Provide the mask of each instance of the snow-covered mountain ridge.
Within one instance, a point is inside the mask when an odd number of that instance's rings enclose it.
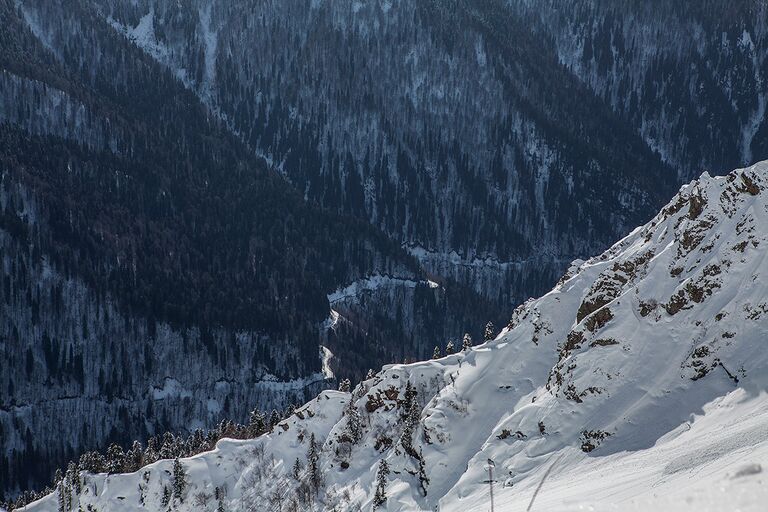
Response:
[[[383,510],[486,510],[490,504],[487,462],[493,460],[496,510],[525,510],[534,498],[532,510],[574,510],[589,506],[599,510],[735,508],[754,509],[768,497],[761,468],[768,462],[768,351],[768,304],[766,246],[768,242],[768,161],[713,179],[706,174],[684,187],[659,214],[598,257],[575,264],[550,293],[517,307],[507,328],[493,341],[443,358],[407,365],[390,365],[349,393],[325,391],[268,434],[252,441],[220,441],[216,450],[183,460],[184,490],[164,504],[164,489],[173,487],[173,461],[161,461],[128,475],[80,475],[81,494],[72,496],[72,509],[94,507],[98,510],[372,510],[379,462],[385,459],[390,469]],[[58,491],[27,508],[36,511],[58,510]],[[318,444],[317,458],[307,456],[312,435]],[[321,481],[311,481],[313,460]],[[65,480],[60,486],[65,495],[74,484]]]

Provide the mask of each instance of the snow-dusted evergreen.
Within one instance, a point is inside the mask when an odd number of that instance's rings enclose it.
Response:
[[[552,291],[515,309],[510,322],[495,339],[439,359],[406,365],[389,365],[350,392],[325,391],[258,439],[245,441],[221,440],[215,450],[181,461],[186,476],[176,510],[372,510],[488,510],[489,501],[488,465],[493,462],[496,511],[525,510],[533,500],[533,510],[572,510],[580,507],[681,510],[749,509],[763,503],[768,493],[762,483],[762,469],[768,458],[768,353],[765,349],[768,293],[763,282],[768,274],[768,161],[715,178],[705,175],[685,186],[653,219],[597,257],[575,263]],[[71,494],[72,508],[92,506],[99,510],[165,510],[166,489],[173,488],[174,461],[166,459],[126,475],[80,474],[75,483],[83,492]],[[55,511],[74,484],[28,507],[35,511]]]

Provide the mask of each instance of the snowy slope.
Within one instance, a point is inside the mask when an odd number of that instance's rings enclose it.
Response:
[[[768,236],[768,162],[716,178],[706,176],[685,186],[656,217],[596,258],[575,264],[551,292],[516,309],[508,327],[494,340],[465,352],[411,365],[391,365],[349,393],[325,392],[267,435],[253,441],[221,441],[215,451],[184,460],[187,485],[183,502],[171,501],[177,510],[216,510],[215,488],[219,486],[223,510],[371,510],[378,461],[385,458],[391,467],[385,510],[487,510],[489,506],[488,459],[493,459],[496,510],[526,510],[538,486],[542,484],[531,510],[755,509],[768,498],[763,470],[768,463],[768,303],[766,247]],[[163,485],[169,485],[172,461],[163,461],[130,475],[82,475],[87,490],[73,502],[103,510],[159,510]],[[297,457],[306,467],[309,432],[322,444],[320,464],[324,481],[317,494],[300,492],[307,470],[295,481],[290,470]],[[355,443],[350,437],[350,398],[362,424],[361,438]],[[36,511],[57,510],[56,493],[27,508]],[[409,417],[415,419],[411,448],[403,432]],[[416,392],[412,401],[406,392],[409,382]],[[408,401],[416,403],[410,417]]]

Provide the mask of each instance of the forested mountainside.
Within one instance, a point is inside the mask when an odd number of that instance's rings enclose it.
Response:
[[[530,510],[759,510],[766,495],[762,466],[768,459],[766,322],[768,294],[764,285],[768,236],[768,161],[718,177],[703,176],[684,187],[655,217],[600,255],[572,266],[550,293],[519,306],[498,338],[452,355],[418,363],[388,365],[349,392],[325,391],[255,440],[220,440],[215,450],[188,458],[134,464],[129,474],[96,473],[70,468],[52,493],[28,507],[29,511],[108,510],[233,510],[314,511],[405,510],[488,511],[492,497],[499,512]],[[494,493],[489,492],[489,463],[493,465]]]
[[[0,396],[0,490],[17,490],[49,479],[52,468],[80,451],[169,429],[186,431],[228,417],[241,422],[253,406],[281,408],[324,385],[318,344],[332,349],[331,366],[359,379],[371,365],[429,355],[432,346],[469,330],[477,339],[486,320],[498,320],[520,302],[548,290],[571,261],[597,252],[651,216],[680,183],[706,168],[716,173],[768,156],[764,2],[655,2],[472,0],[255,0],[241,1],[0,0],[0,182],[4,313],[0,333]],[[64,436],[56,435],[50,424],[75,415]],[[290,385],[258,387],[271,378]]]
[[[742,0],[733,2],[722,0],[667,2],[548,0],[508,0],[509,5],[527,18],[535,33],[554,47],[560,62],[622,118],[655,151],[686,180],[706,169],[719,173],[741,163],[750,163],[768,156],[768,123],[766,116],[766,100],[768,96],[768,4],[763,1]]]
[[[543,44],[502,2],[428,1],[320,2],[304,1],[196,2],[98,2],[115,27],[171,69],[221,115],[249,145],[268,157],[304,196],[332,208],[367,219],[406,247],[436,274],[454,277],[509,307],[547,289],[572,259],[602,248],[631,227],[645,220],[676,188],[674,174],[615,113],[559,64],[553,48]]]
[[[487,319],[497,320],[498,308],[479,297],[463,302],[474,294],[447,281],[434,283],[399,245],[362,220],[339,214],[308,202],[239,140],[175,77],[119,33],[86,2],[26,4],[3,1],[0,8],[4,29],[0,35],[0,256],[2,260],[0,343],[0,492],[11,492],[49,482],[54,469],[88,448],[104,448],[110,441],[125,443],[167,430],[184,431],[212,425],[224,417],[244,421],[253,407],[282,409],[332,384],[321,371],[320,344],[329,346],[343,377],[361,378],[368,368],[388,361],[427,356],[435,344],[468,331],[479,334]],[[335,297],[333,323],[328,295],[353,287],[358,293]],[[387,282],[371,289],[356,285],[373,277]]]
[[[168,67],[222,116],[242,138],[272,161],[304,195],[330,207],[368,219],[406,247],[436,274],[451,276],[510,306],[546,290],[572,259],[600,250],[635,224],[644,221],[679,184],[705,169],[718,173],[768,156],[768,126],[764,121],[766,93],[765,2],[666,2],[657,9],[654,2],[488,0],[338,2],[317,0],[181,3],[147,0],[132,3],[98,1],[113,24]]]

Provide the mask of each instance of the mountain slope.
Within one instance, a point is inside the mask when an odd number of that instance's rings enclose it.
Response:
[[[567,1],[491,0],[333,2],[301,0],[231,3],[202,0],[183,4],[161,0],[140,0],[131,3],[97,0],[112,25],[170,69],[215,110],[248,145],[267,157],[308,199],[365,219],[408,248],[434,274],[453,278],[510,307],[548,289],[573,258],[599,252],[636,225],[646,221],[678,186],[706,168],[716,174],[768,157],[765,2],[714,0],[653,5],[629,1]]]
[[[718,173],[765,157],[768,143],[768,123],[765,115],[768,96],[768,52],[765,45],[768,32],[765,2],[710,0],[699,2],[649,3],[626,1],[550,1],[508,0],[510,7],[525,18],[540,38],[551,41],[560,61],[583,83],[599,97],[687,180],[704,168]]]
[[[168,429],[187,431],[227,416],[242,422],[251,406],[280,407],[314,393],[323,383],[317,344],[331,348],[331,367],[356,379],[370,366],[428,356],[432,347],[468,330],[477,336],[483,324],[527,298],[547,291],[573,258],[596,253],[653,214],[679,183],[704,167],[718,172],[768,155],[765,121],[765,20],[763,3],[714,0],[663,7],[663,15],[636,2],[423,1],[258,1],[80,0],[71,3],[0,0],[0,15],[7,29],[0,33],[0,133],[2,188],[3,317],[0,331],[0,424],[5,434],[0,449],[0,493],[49,482],[52,468],[82,451]],[[57,433],[52,427],[63,417],[76,417]],[[274,377],[289,391],[272,393]]]
[[[501,1],[473,2],[464,0],[415,2],[380,0],[365,3],[303,0],[234,3],[198,1],[183,5],[178,2],[143,0],[133,3],[96,1],[113,25],[174,72],[225,120],[248,145],[267,157],[304,196],[323,205],[367,220],[411,251],[430,272],[465,284],[508,308],[550,288],[570,260],[599,251],[653,214],[677,186],[674,174],[619,117],[558,62],[556,53]],[[605,185],[599,192],[592,187],[597,181]]]
[[[323,379],[318,345],[327,345],[337,356],[330,361],[344,377],[362,377],[370,366],[428,356],[434,344],[467,331],[478,333],[499,308],[480,299],[458,305],[454,298],[473,293],[445,281],[433,287],[416,260],[379,230],[365,222],[309,202],[231,132],[176,77],[120,34],[86,2],[19,2],[0,0],[0,16],[6,28],[0,35],[0,375],[0,495],[48,484],[56,467],[90,449],[104,449],[111,442],[125,443],[169,430],[181,433],[212,426],[225,417],[242,423],[254,407],[281,409],[315,395],[322,388],[336,384]],[[332,304],[344,321],[328,330],[329,294],[378,275],[395,283]],[[379,302],[375,317],[364,308]],[[474,311],[486,311],[489,318],[479,318]]]
[[[266,435],[251,441],[222,441],[216,450],[181,462],[187,473],[181,500],[171,498],[178,510],[248,509],[369,510],[373,499],[377,462],[386,459],[390,468],[386,510],[482,510],[488,506],[487,459],[495,461],[496,497],[500,510],[524,510],[550,467],[554,468],[540,495],[542,509],[567,509],[591,504],[602,510],[614,507],[713,509],[738,503],[753,509],[765,495],[760,464],[767,463],[768,354],[765,349],[768,294],[763,282],[768,270],[768,161],[715,179],[705,175],[684,187],[656,217],[596,258],[576,263],[550,293],[517,307],[507,328],[494,340],[459,354],[410,365],[390,365],[349,393],[324,392]],[[116,510],[161,509],[163,486],[171,486],[171,461],[162,461],[130,475],[80,475],[86,490],[73,502]],[[324,480],[313,493],[308,468],[291,477],[294,460],[304,463],[312,434],[321,447],[317,464]],[[56,510],[56,493],[31,506],[29,510]]]

